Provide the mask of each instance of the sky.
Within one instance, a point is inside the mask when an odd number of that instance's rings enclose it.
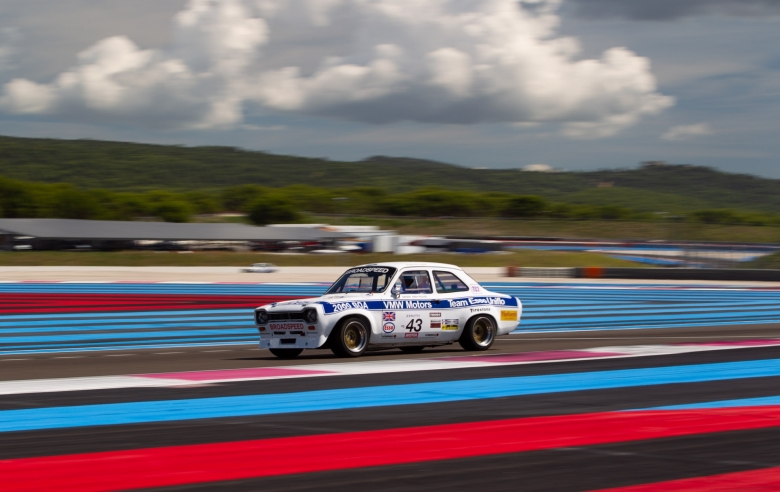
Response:
[[[518,168],[539,163],[566,170],[634,167],[641,161],[657,160],[709,166],[728,171],[780,178],[780,0],[337,0],[0,0],[0,134],[27,137],[82,138],[190,145],[224,145],[287,154],[355,161],[373,155],[416,157],[473,167]]]

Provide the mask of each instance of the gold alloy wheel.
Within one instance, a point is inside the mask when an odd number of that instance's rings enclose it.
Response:
[[[343,336],[344,344],[349,351],[354,352],[360,352],[364,349],[368,342],[368,338],[365,326],[359,321],[353,320],[348,323],[343,332]]]
[[[491,320],[485,317],[481,317],[476,320],[472,331],[474,342],[480,346],[488,346],[492,343],[495,333],[495,327]]]

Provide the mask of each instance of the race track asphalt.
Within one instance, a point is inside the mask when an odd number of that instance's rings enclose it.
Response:
[[[465,353],[457,344],[412,355],[395,350],[371,353],[357,360],[335,359],[329,351],[310,351],[294,361],[282,361],[247,344],[9,354],[0,356],[0,490],[116,490],[125,489],[263,491],[324,490],[432,490],[561,491],[584,490],[707,490],[720,486],[725,490],[780,489],[780,318],[777,323],[687,325],[647,329],[584,330],[514,334],[499,340],[487,354]]]

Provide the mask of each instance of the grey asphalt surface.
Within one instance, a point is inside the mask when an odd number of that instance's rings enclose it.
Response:
[[[309,350],[292,360],[281,360],[254,345],[233,345],[117,351],[94,351],[0,356],[0,380],[16,380],[115,375],[166,372],[189,371],[313,364],[327,362],[350,362],[344,359],[338,359],[328,350]],[[780,323],[755,325],[713,326],[653,329],[588,331],[512,335],[499,338],[488,353],[493,354],[593,348],[609,346],[669,344],[695,342],[780,338]],[[418,354],[405,354],[396,349],[368,353],[358,360],[412,359],[466,354],[458,344],[435,348],[429,348]]]
[[[617,487],[780,466],[780,427],[758,430],[725,432],[605,445],[560,448],[552,450],[325,472],[165,488],[160,490],[290,491],[309,490],[340,491],[450,491],[454,490],[527,491],[573,491]],[[0,440],[0,460],[118,450],[374,430],[500,419],[615,411],[687,403],[778,395],[780,377],[583,391],[455,402],[261,416],[5,433]],[[607,360],[595,360],[404,373],[238,382],[179,388],[141,388],[0,396],[0,411],[19,409],[273,393],[515,376],[552,374],[780,358],[780,347],[765,347]],[[344,361],[326,351],[311,351],[292,361],[280,360],[253,346],[217,347],[0,356],[0,379],[9,380],[294,365]],[[511,353],[633,345],[780,338],[780,324],[629,330],[511,335],[498,340],[489,353]],[[412,359],[465,354],[457,344],[412,355],[395,350],[371,353],[358,360]],[[317,458],[300,450],[305,460]]]

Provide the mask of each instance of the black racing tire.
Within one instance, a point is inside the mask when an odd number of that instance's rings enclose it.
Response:
[[[359,357],[364,353],[369,343],[371,331],[367,322],[361,317],[354,316],[343,319],[335,328],[330,339],[330,347],[332,351],[336,356],[345,358]]]
[[[469,320],[459,340],[460,345],[467,351],[484,351],[489,349],[495,340],[497,332],[497,326],[495,321],[492,317],[484,315],[478,315]]]
[[[402,352],[407,353],[413,354],[415,353],[419,353],[423,351],[425,347],[423,346],[410,346],[406,347],[399,347]]]
[[[291,359],[295,358],[303,352],[303,349],[286,349],[270,348],[269,351],[274,355],[279,358],[284,359]]]

